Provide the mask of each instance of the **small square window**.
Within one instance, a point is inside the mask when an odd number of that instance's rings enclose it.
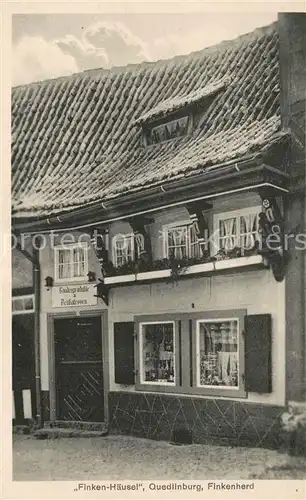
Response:
[[[56,281],[75,281],[86,278],[88,271],[88,248],[86,244],[78,244],[76,245],[68,245],[61,247],[55,248],[55,277]]]
[[[12,298],[12,315],[19,314],[34,313],[34,295],[28,295],[26,296],[17,296]]]
[[[163,322],[159,323],[140,323],[140,383],[147,384],[156,384],[175,385],[176,381],[175,364],[175,329],[174,322]]]
[[[135,261],[137,257],[139,257],[144,250],[144,239],[143,235],[139,233],[135,234],[131,233],[129,234],[120,234],[116,235],[113,239],[113,260],[114,266],[118,268],[129,262]]]
[[[201,248],[196,232],[194,225],[189,223],[189,224],[178,225],[164,228],[164,254],[165,258],[172,259],[176,259],[180,260],[187,259],[198,258],[202,256]]]
[[[242,255],[244,250],[250,250],[255,247],[255,242],[260,240],[259,225],[259,214],[261,211],[261,207],[256,207],[249,209],[245,209],[216,215],[214,218],[215,249],[216,251],[223,250],[226,252],[238,248],[242,250]]]

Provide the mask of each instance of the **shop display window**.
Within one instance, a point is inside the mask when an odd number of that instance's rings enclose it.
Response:
[[[238,351],[239,319],[223,319],[213,320],[197,320],[197,387],[208,387],[215,386],[234,389],[239,387],[239,353]]]
[[[152,323],[140,323],[140,379],[141,383],[174,385],[176,376],[175,371],[175,326],[174,322],[162,322]]]

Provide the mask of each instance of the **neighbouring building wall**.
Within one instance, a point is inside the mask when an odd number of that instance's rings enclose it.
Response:
[[[305,205],[306,201],[305,182],[305,107],[306,85],[306,15],[302,13],[279,14],[281,108],[283,128],[290,131],[292,139],[290,160],[287,167],[291,180],[291,194],[288,198],[286,214],[286,229],[288,233],[296,228],[298,233],[306,235],[306,228]],[[305,294],[306,266],[305,250],[297,249],[295,243],[291,240],[290,249],[290,260],[287,271],[286,286],[286,394],[287,400],[305,400],[306,393],[305,382],[306,350],[305,346],[306,332],[306,298]]]
[[[33,284],[33,265],[30,260],[23,255],[16,247],[12,251],[12,293],[13,297],[12,301],[12,378],[13,400],[13,419],[16,424],[23,423],[27,420],[34,417],[36,413],[35,388],[35,367],[34,344],[34,314],[35,302]],[[29,238],[25,240],[24,249],[31,254],[32,250],[31,240]]]
[[[12,289],[16,290],[24,288],[28,288],[33,286],[33,266],[31,262],[17,249],[13,249],[12,254]]]

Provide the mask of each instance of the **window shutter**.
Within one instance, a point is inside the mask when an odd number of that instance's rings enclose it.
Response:
[[[272,389],[271,358],[271,342],[272,338],[271,329],[271,314],[263,314],[261,315],[248,315],[245,319],[245,387],[246,391],[261,393],[270,393]]]
[[[134,322],[116,322],[114,325],[114,346],[115,368],[115,383],[127,385],[132,385],[135,383],[134,378]]]

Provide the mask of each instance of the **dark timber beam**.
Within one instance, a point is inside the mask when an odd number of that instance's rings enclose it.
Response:
[[[153,223],[155,219],[141,216],[136,216],[138,217],[134,217],[127,219],[137,239],[137,234],[141,234],[144,239],[144,251],[150,263],[152,260],[152,248],[150,235],[147,226]],[[136,258],[140,258],[140,255],[137,255],[137,245],[135,246],[136,254]]]
[[[192,203],[185,205],[189,213],[190,219],[194,226],[198,239],[202,253],[208,250],[207,245],[209,226],[208,219],[204,216],[203,212],[207,211],[212,209],[212,204],[207,202],[203,202],[199,203]]]
[[[283,216],[278,201],[273,193],[268,190],[259,190],[259,193],[262,200],[263,211],[259,215],[259,225],[262,238],[262,249],[259,251],[266,257],[273,272],[274,277],[279,283],[284,279],[289,257],[288,253],[285,247],[284,217]]]
[[[104,265],[107,264],[109,259],[108,254],[108,249],[106,243],[106,238],[108,234],[108,229],[102,229],[98,227],[94,227],[89,231],[91,243],[96,255],[101,267],[103,274]]]

